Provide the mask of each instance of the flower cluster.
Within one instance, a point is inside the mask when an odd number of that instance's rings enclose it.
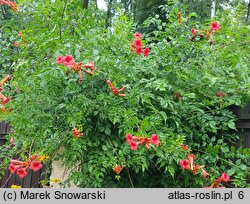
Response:
[[[205,166],[203,165],[199,166],[201,165],[194,164],[194,159],[195,161],[196,157],[194,154],[188,154],[188,159],[180,160],[180,164],[183,170],[186,169],[190,170],[193,173],[191,174],[196,174],[198,170],[201,170],[201,172],[204,178],[210,177],[209,176],[209,174],[204,170]]]
[[[85,73],[92,76],[94,75],[94,71],[98,70],[97,69],[95,66],[95,63],[93,61],[88,64],[83,65],[83,63],[82,62],[76,63],[71,55],[67,55],[65,56],[58,56],[56,60],[56,64],[62,64],[70,69],[69,70],[69,71],[73,71],[78,73],[79,75],[79,83],[82,83],[83,79],[83,74],[82,76],[83,68],[83,67],[87,70],[84,70]],[[68,74],[68,71],[67,72]]]
[[[3,89],[2,86],[4,84],[8,81],[9,81],[11,77],[12,76],[8,75],[1,81],[0,82],[0,96],[1,108],[2,112],[5,112],[5,107],[4,107],[6,103],[8,103],[11,99],[7,97],[6,97],[1,93]]]
[[[142,41],[142,35],[140,33],[136,32],[134,35],[135,38],[134,39],[131,46],[131,50],[132,50],[139,55],[143,53],[146,58],[149,54],[150,53],[150,49],[147,47],[143,49],[142,46],[143,46]]]
[[[113,171],[118,175],[119,175],[123,168],[119,165],[115,165],[113,168]]]
[[[119,96],[125,97],[127,95],[125,94],[121,94],[120,92],[124,90],[126,87],[127,86],[124,86],[120,89],[119,89],[112,84],[110,80],[108,80],[106,81],[111,90],[111,91],[114,95]]]
[[[74,137],[79,138],[83,136],[83,133],[79,132],[80,131],[76,128],[73,128],[72,133],[74,136]]]
[[[154,134],[149,138],[150,137],[142,137],[132,136],[129,132],[126,136],[127,143],[128,143],[131,149],[131,150],[135,150],[137,149],[139,145],[145,145],[147,149],[151,149],[150,144],[152,144],[158,147],[160,145],[160,141],[158,135]]]
[[[17,4],[16,3],[9,0],[0,0],[0,6],[5,4],[6,5],[10,7],[13,11],[17,12],[18,10]]]
[[[205,166],[206,165],[200,165],[194,164],[194,159],[195,161],[196,157],[194,154],[188,154],[188,159],[180,160],[180,165],[183,170],[186,169],[190,170],[193,173],[191,174],[196,174],[198,170],[200,170],[204,178],[208,178],[209,177],[209,173],[208,173],[204,170]],[[218,179],[214,180],[214,181],[211,186],[207,187],[210,188],[214,188],[212,187],[220,188],[224,186],[221,186],[221,184],[222,181],[227,182],[231,179],[230,178],[227,173],[223,173]],[[186,149],[187,145],[182,145],[182,149]]]
[[[37,171],[41,169],[43,165],[42,164],[40,160],[40,156],[38,155],[33,155],[30,159],[26,161],[12,160],[10,162],[9,169],[12,174],[14,174],[16,171],[17,175],[21,178],[24,178],[27,174],[27,169],[30,169],[34,171]]]
[[[228,174],[227,173],[223,173],[218,179],[214,180],[214,181],[211,186],[207,187],[210,188],[215,188],[213,187],[218,188],[222,188],[225,187],[221,185],[221,183],[222,181],[227,182],[231,179],[230,178]]]
[[[219,22],[212,22],[210,25],[210,31],[209,31],[206,29],[202,31],[201,30],[197,30],[194,28],[191,29],[192,37],[191,36],[191,41],[194,41],[198,35],[200,38],[201,39],[205,37],[209,38],[210,42],[210,45],[214,44],[213,43],[213,34],[221,28],[219,24],[217,23]]]

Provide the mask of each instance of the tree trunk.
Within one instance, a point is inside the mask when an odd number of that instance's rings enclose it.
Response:
[[[111,24],[112,18],[112,14],[111,16],[112,12],[112,6],[113,0],[109,0],[108,3],[107,8],[108,6],[107,11],[106,26],[107,29]]]
[[[97,10],[98,9],[97,0],[95,0],[95,4]]]
[[[89,1],[90,0],[83,0],[83,9],[88,9]]]
[[[216,0],[212,0],[211,13],[211,19],[213,19],[216,15]]]
[[[124,5],[125,13],[129,13],[129,9],[131,5],[131,0],[125,0],[124,3]]]
[[[250,14],[250,0],[248,4],[248,9],[246,18],[246,22],[249,18]]]

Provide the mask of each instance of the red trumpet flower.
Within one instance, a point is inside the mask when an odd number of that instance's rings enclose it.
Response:
[[[149,143],[150,142],[152,144],[153,144],[158,147],[160,145],[160,141],[158,135],[154,134],[151,136]]]
[[[225,182],[228,182],[230,179],[229,175],[227,173],[223,173],[220,178]]]
[[[145,145],[147,149],[151,149],[150,144],[152,144],[158,147],[160,145],[160,141],[158,135],[154,134],[149,138],[147,137],[140,137],[132,136],[129,132],[126,136],[127,143],[128,143],[131,149],[132,150],[136,150],[140,144]]]
[[[183,169],[187,169],[191,171],[193,173],[191,174],[196,174],[200,167],[199,165],[194,164],[194,161],[196,157],[194,154],[188,154],[188,160],[180,160],[180,164],[182,168]]]
[[[142,50],[143,53],[146,58],[148,56],[150,52],[150,48],[146,47],[146,48]]]
[[[26,168],[21,168],[17,170],[17,174],[20,178],[24,178],[27,174]]]
[[[197,32],[199,32],[199,30],[197,30],[194,28],[192,28],[191,31],[192,35],[195,36],[196,36]]]
[[[79,62],[78,64],[74,62],[72,64],[68,65],[69,69],[77,72],[82,70],[82,62]]]
[[[10,164],[9,167],[10,172],[13,174],[14,174],[16,170],[16,166],[14,164]]]
[[[185,169],[189,169],[189,161],[185,159],[184,160],[180,160],[180,164],[183,170]]]
[[[119,96],[125,97],[127,95],[125,94],[120,94],[120,92],[124,90],[126,87],[127,86],[124,86],[120,89],[116,88],[118,87],[113,86],[113,85],[110,80],[108,80],[106,81],[108,85],[111,89],[111,91],[114,95]]]
[[[95,67],[95,62],[93,61],[87,64],[82,65],[86,68],[89,68],[93,70],[94,71],[98,69]]]
[[[33,161],[32,163],[31,161],[30,169],[34,170],[32,171],[37,171],[41,169],[43,165],[42,164],[40,161]]]
[[[204,166],[200,166],[201,171],[204,178],[208,178],[209,176],[209,175],[204,169],[205,166],[203,165]]]
[[[69,69],[72,71],[74,71],[78,73],[79,75],[79,83],[82,83],[83,79],[82,72],[82,62],[79,62],[78,64],[74,62],[72,64],[68,65]]]
[[[26,161],[12,160],[10,162],[9,169],[13,175],[16,171],[17,175],[21,178],[24,178],[27,174],[27,169],[30,169],[34,171],[37,171],[42,168],[43,164],[39,161],[40,157],[39,155],[32,155],[30,159]]]
[[[3,5],[4,4],[9,6],[12,10],[16,12],[18,9],[17,4],[16,3],[9,0],[0,0],[0,5]]]
[[[191,37],[191,41],[195,41],[195,39],[197,35],[198,31],[199,33],[200,39],[204,38],[205,37],[209,39],[210,45],[213,45],[214,44],[213,39],[213,34],[221,28],[219,24],[217,23],[219,22],[212,22],[210,25],[210,31],[209,31],[206,29],[202,31],[198,30],[197,30],[194,28],[191,29],[192,36]]]
[[[97,69],[95,66],[95,62],[93,61],[87,64],[82,65],[87,69],[87,70],[84,71],[85,73],[91,76],[94,76],[94,71],[98,70]],[[87,68],[91,69],[92,70],[88,70],[89,69]]]
[[[188,157],[190,164],[190,170],[194,170],[194,161],[196,158],[197,157],[193,154],[189,154]]]
[[[199,165],[194,164],[193,167],[193,169],[190,168],[189,170],[190,170],[192,174],[196,174],[199,169]]]
[[[223,173],[218,179],[214,180],[215,181],[211,184],[212,185],[208,187],[211,188],[215,187],[217,188],[221,188],[224,186],[220,186],[220,185],[222,181],[227,182],[231,179],[230,178],[227,173]]]
[[[219,22],[212,22],[210,25],[211,32],[214,31],[216,31],[220,29],[221,28],[219,24],[217,23]]]
[[[66,55],[65,57],[59,56],[58,56],[56,60],[56,64],[63,64],[65,66],[73,65],[76,63],[73,61],[73,57],[70,55]]]
[[[9,145],[10,147],[14,147],[15,146],[14,141],[15,143],[14,137],[11,137],[10,140],[10,144]]]
[[[184,151],[188,150],[188,145],[181,144],[182,150]]]
[[[58,56],[56,60],[56,64],[63,64],[65,66],[69,67],[69,70],[66,71],[67,76],[69,73],[69,71],[74,71],[78,73],[79,75],[79,83],[82,83],[83,79],[83,67],[87,69],[91,69],[93,71],[88,70],[84,70],[85,73],[92,76],[94,75],[94,71],[98,69],[95,66],[94,60],[88,64],[84,64],[83,66],[82,62],[76,63],[71,55],[66,55],[65,57],[61,56]]]
[[[84,72],[89,75],[94,76],[94,72],[89,70],[85,70]]]
[[[1,92],[0,94],[0,101],[2,101],[2,103],[0,104],[4,105],[11,100],[10,98],[6,98]]]
[[[181,12],[179,11],[177,15],[178,17],[178,22],[181,23],[182,22],[181,19]]]
[[[134,34],[135,39],[136,38],[140,38],[141,39],[142,38],[142,34],[141,34],[137,32],[135,33]]]
[[[5,83],[10,80],[11,77],[12,76],[8,75],[0,82],[0,86],[1,86]]]
[[[76,138],[79,138],[83,136],[83,133],[80,133],[78,129],[77,128],[73,128],[72,133]]]
[[[147,47],[143,49],[142,36],[140,33],[136,32],[134,35],[135,38],[134,39],[131,43],[131,50],[135,52],[135,53],[139,55],[143,53],[145,58],[146,57],[148,56],[150,52],[150,48]]]
[[[140,47],[142,47],[142,40],[139,38],[135,38],[137,39],[134,39],[133,45],[135,48]]]

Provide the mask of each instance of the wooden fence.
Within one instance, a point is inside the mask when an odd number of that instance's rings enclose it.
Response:
[[[0,181],[0,187],[3,188],[9,188],[13,185],[23,186],[21,187],[24,188],[40,188],[42,187],[40,183],[40,181],[44,179],[44,177],[42,173],[44,172],[44,168],[43,168],[36,172],[29,170],[27,171],[28,173],[25,178],[22,179],[17,176],[17,174],[13,174],[8,170],[7,169],[4,175]],[[0,145],[2,145],[6,142],[5,135],[9,133],[10,129],[10,125],[9,124],[4,122],[0,122]],[[16,158],[14,159],[19,159],[17,158]]]
[[[241,108],[237,106],[232,107],[231,109],[236,116],[237,116],[238,120],[236,123],[236,127],[238,131],[239,136],[240,134],[241,141],[239,145],[241,145],[246,148],[249,148],[250,146],[250,103],[248,103],[242,108]]]

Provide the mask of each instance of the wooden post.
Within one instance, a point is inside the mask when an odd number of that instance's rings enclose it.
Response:
[[[215,18],[216,14],[216,0],[212,0],[211,13],[211,19]]]

